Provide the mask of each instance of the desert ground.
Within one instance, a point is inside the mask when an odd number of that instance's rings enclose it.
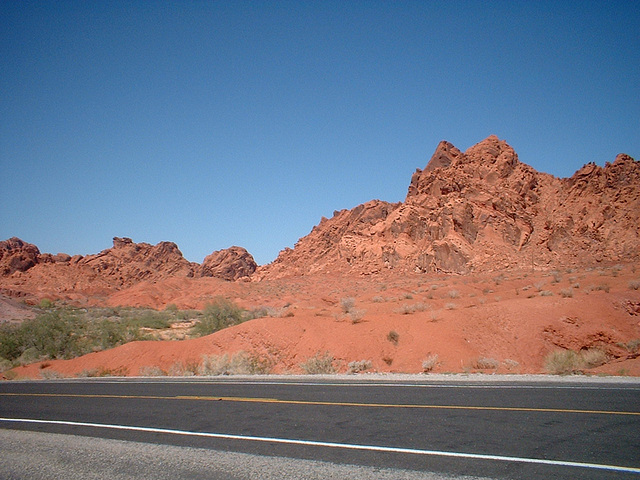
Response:
[[[142,282],[104,298],[84,298],[81,305],[128,306],[186,310],[200,309],[221,296],[246,309],[260,309],[266,315],[200,338],[189,338],[189,322],[176,322],[167,329],[153,333],[160,340],[135,342],[68,360],[46,360],[18,367],[3,374],[11,378],[56,378],[96,374],[141,375],[189,375],[217,371],[210,364],[231,363],[242,357],[262,366],[261,372],[292,374],[307,372],[311,360],[322,360],[339,373],[395,372],[410,373],[576,373],[639,376],[640,372],[640,273],[634,264],[548,270],[526,269],[472,275],[379,273],[358,278],[325,274],[249,282],[229,282],[214,278],[172,278],[155,282]],[[580,361],[567,371],[552,354],[559,351],[576,353]],[[12,308],[21,308],[14,300]]]

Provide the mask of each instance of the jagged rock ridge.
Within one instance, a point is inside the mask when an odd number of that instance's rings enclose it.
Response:
[[[36,292],[98,295],[129,287],[143,281],[156,281],[172,277],[187,277],[212,276],[227,280],[234,280],[251,275],[257,266],[253,258],[244,248],[235,247],[215,252],[207,257],[202,265],[186,261],[175,242],[163,242],[153,245],[146,243],[135,243],[129,238],[113,238],[113,247],[96,254],[84,256],[76,255],[40,253],[37,247],[14,237],[0,243],[0,278],[4,277],[2,292],[12,296],[22,296]]]
[[[412,177],[405,201],[395,204],[374,200],[352,209],[335,212],[332,219],[324,219],[292,249],[285,249],[274,262],[257,270],[256,278],[269,278],[325,272],[375,273],[385,269],[415,272],[442,272],[459,273],[536,265],[541,266],[631,260],[638,259],[640,240],[640,165],[626,154],[619,155],[614,162],[603,167],[587,164],[569,179],[561,179],[540,172],[521,162],[512,147],[493,135],[463,152],[448,142],[441,142],[424,170],[417,170]]]

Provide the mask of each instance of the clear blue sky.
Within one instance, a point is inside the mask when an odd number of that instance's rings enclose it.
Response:
[[[127,236],[138,242],[175,241],[188,260],[200,262],[210,252],[234,245],[246,247],[261,265],[272,261],[283,247],[290,247],[324,217],[375,198],[398,202],[405,197],[412,172],[425,166],[440,140],[447,139],[463,150],[494,133],[510,143],[523,161],[540,170],[565,178],[590,160],[602,165],[623,151],[640,160],[640,9],[637,2],[454,1],[136,2],[30,2],[2,0],[0,10],[0,239],[17,236],[50,253],[90,254],[111,246],[112,236]]]

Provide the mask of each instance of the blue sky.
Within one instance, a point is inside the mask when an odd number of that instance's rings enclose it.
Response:
[[[403,201],[414,169],[424,167],[440,140],[447,139],[463,151],[493,133],[511,143],[522,161],[541,171],[565,178],[590,160],[602,165],[623,151],[640,160],[640,10],[635,2],[456,1],[182,2],[1,2],[0,14],[0,239],[17,236],[50,253],[90,254],[110,247],[112,236],[127,236],[138,242],[175,241],[187,259],[199,262],[210,252],[234,245],[246,247],[261,265],[272,261],[283,247],[291,247],[326,215],[375,199]]]

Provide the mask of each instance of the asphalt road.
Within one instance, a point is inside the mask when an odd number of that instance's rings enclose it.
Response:
[[[396,382],[361,378],[276,378],[240,379],[231,377],[211,379],[122,379],[0,383],[0,428],[141,442],[154,447],[202,449],[220,454],[239,454],[258,458],[289,459],[334,466],[355,465],[365,469],[394,469],[411,472],[513,479],[549,478],[566,479],[640,478],[640,382],[531,382],[510,380],[499,382],[449,380],[436,382],[427,377]],[[261,478],[241,475],[233,478]]]

